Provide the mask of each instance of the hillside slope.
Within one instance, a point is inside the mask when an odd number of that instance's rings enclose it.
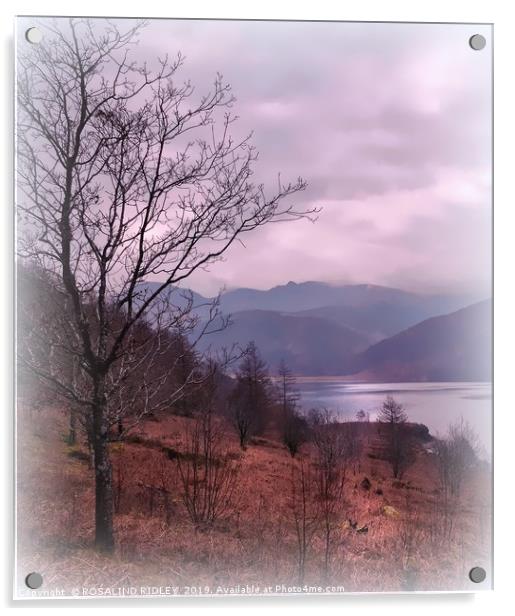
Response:
[[[221,332],[207,336],[202,341],[202,346],[210,345],[214,348],[230,347],[235,343],[243,347],[252,340],[256,343],[263,358],[268,363],[272,373],[276,373],[280,360],[284,359],[291,370],[297,375],[340,375],[354,354],[368,347],[368,338],[350,329],[320,318],[282,314],[272,311],[254,310],[239,312],[232,315],[232,324]]]
[[[367,380],[390,381],[485,381],[491,380],[491,300],[486,300],[444,316],[430,318],[372,346],[362,353],[358,354],[353,361],[350,373]]]

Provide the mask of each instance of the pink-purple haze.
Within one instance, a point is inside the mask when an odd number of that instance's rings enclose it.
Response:
[[[271,225],[245,237],[245,245],[235,244],[222,262],[197,275],[189,285],[203,293],[215,293],[221,286],[266,288],[289,281],[313,280],[340,283],[374,283],[423,292],[488,292],[491,267],[491,67],[492,34],[489,26],[355,23],[327,23],[151,20],[141,35],[136,54],[140,60],[181,52],[186,58],[177,78],[195,83],[199,93],[208,90],[217,71],[231,84],[237,100],[234,110],[240,118],[235,129],[240,136],[254,130],[253,141],[260,153],[254,176],[274,189],[279,171],[283,180],[305,178],[309,187],[295,199],[299,203],[324,207],[317,222],[303,221]],[[467,42],[473,33],[483,33],[488,43],[483,51],[473,51]]]

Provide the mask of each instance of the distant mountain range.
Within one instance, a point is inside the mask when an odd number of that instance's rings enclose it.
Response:
[[[491,381],[491,302],[487,300],[446,315],[428,319],[372,346],[354,358],[349,369],[351,374],[368,381]]]
[[[328,307],[345,308],[350,316],[353,310],[355,314],[364,309],[373,319],[389,308],[404,315],[399,321],[415,319],[410,325],[430,316],[446,313],[472,303],[478,299],[472,296],[431,295],[425,296],[383,286],[362,284],[337,286],[319,282],[310,282],[298,283],[290,282],[284,285],[276,286],[269,290],[239,289],[228,291],[222,295],[222,307],[226,312],[233,313],[245,310],[269,310],[283,312],[295,312],[317,310]]]
[[[350,365],[351,358],[368,347],[368,341],[365,336],[349,328],[318,317],[306,316],[299,316],[264,310],[240,311],[232,315],[232,324],[223,331],[205,337],[202,342],[204,347],[210,344],[215,348],[230,347],[234,342],[244,346],[251,340],[255,342],[261,354],[268,364],[272,372],[276,371],[282,358],[294,374],[313,375],[327,375],[342,374]]]
[[[265,291],[245,288],[228,291],[221,296],[220,308],[224,314],[231,315],[231,325],[222,331],[205,337],[201,346],[216,349],[237,344],[243,347],[253,339],[274,374],[281,359],[285,360],[294,374],[315,376],[354,375],[361,380],[406,381],[437,380],[490,380],[490,301],[473,304],[479,298],[468,295],[422,295],[375,285],[346,285],[338,286],[317,282],[289,283]],[[210,299],[192,291],[193,304],[200,318],[206,318]],[[183,305],[185,300],[180,291],[172,290],[173,303]],[[144,292],[151,292],[158,283],[149,282],[142,285]]]

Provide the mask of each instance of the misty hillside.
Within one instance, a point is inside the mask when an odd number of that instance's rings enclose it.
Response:
[[[349,318],[354,319],[361,310],[369,311],[373,307],[377,307],[371,316],[373,320],[382,312],[397,312],[404,316],[399,319],[400,325],[398,331],[427,317],[450,312],[473,302],[471,297],[438,295],[431,296],[421,295],[383,286],[362,284],[356,285],[334,285],[318,282],[310,282],[298,283],[290,282],[286,284],[274,287],[268,290],[240,289],[228,291],[221,296],[221,304],[224,311],[230,313],[246,310],[271,310],[281,312],[298,312],[330,307],[346,307]],[[389,327],[387,335],[394,333]],[[370,326],[370,318],[364,329]],[[406,319],[412,322],[406,324]]]
[[[294,374],[315,376],[355,375],[367,380],[483,380],[489,372],[479,358],[483,347],[489,340],[489,318],[484,309],[471,307],[461,310],[467,303],[467,297],[442,295],[426,296],[374,285],[351,285],[335,286],[317,282],[295,283],[291,282],[265,291],[252,289],[238,289],[226,292],[221,297],[220,309],[226,315],[231,315],[231,325],[222,331],[206,336],[199,345],[202,351],[209,347],[215,350],[236,345],[243,347],[251,340],[255,341],[263,358],[274,373],[281,359],[285,360]],[[170,303],[183,308],[191,296],[194,310],[203,322],[207,317],[212,299],[188,290],[171,289]],[[145,297],[158,288],[158,282],[145,282],[140,284],[141,292]],[[463,357],[472,357],[470,365],[464,365]]]
[[[370,381],[487,381],[491,379],[491,301],[486,300],[447,315],[431,318],[392,337],[375,344],[355,358],[351,373]]]
[[[378,342],[420,322],[430,316],[434,316],[444,310],[444,305],[436,306],[421,304],[405,304],[380,302],[358,306],[350,306],[346,305],[336,306],[325,306],[295,313],[304,316],[315,316],[353,329],[359,332],[367,338],[370,344]]]
[[[205,337],[202,342],[203,347],[210,345],[214,348],[229,347],[235,343],[244,346],[251,341],[255,341],[263,358],[269,365],[272,372],[276,372],[282,358],[293,372],[300,375],[333,375],[342,374],[343,368],[349,366],[349,361],[354,354],[368,347],[368,342],[366,337],[350,329],[327,320],[315,317],[288,315],[272,311],[253,310],[233,313],[231,326],[222,331]]]
[[[276,286],[268,290],[261,290],[242,288],[228,291],[222,295],[222,304],[224,309],[231,312],[253,309],[273,310],[283,312],[294,312],[316,308],[329,305],[338,305],[361,306],[382,301],[390,301],[396,303],[411,302],[412,295],[403,291],[372,285],[343,285],[339,286],[313,281],[299,283],[291,282],[284,285]]]
[[[299,316],[311,316],[324,319],[359,332],[372,343],[395,334],[429,317],[446,314],[473,303],[478,298],[462,295],[421,295],[383,286],[362,284],[354,285],[334,285],[318,282],[310,282],[298,283],[291,282],[266,290],[241,288],[224,292],[220,299],[220,308],[226,315],[244,311],[261,310],[295,314]],[[169,292],[173,305],[185,306],[185,296],[191,292],[195,310],[203,316],[207,313],[206,305],[213,299],[187,289],[183,290],[175,288]],[[149,293],[157,289],[160,283],[156,282],[143,282],[138,285],[144,293]]]

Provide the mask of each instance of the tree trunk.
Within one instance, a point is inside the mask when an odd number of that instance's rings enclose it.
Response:
[[[330,513],[326,512],[325,519],[325,535],[324,564],[324,581],[327,582],[329,578],[329,562],[330,550],[331,534],[331,530],[329,518],[329,514]]]
[[[103,383],[99,383],[96,388],[95,402],[93,408],[93,436],[95,479],[95,545],[101,552],[112,553],[114,549],[112,471],[108,447],[108,426],[106,414],[106,403],[103,388]]]

